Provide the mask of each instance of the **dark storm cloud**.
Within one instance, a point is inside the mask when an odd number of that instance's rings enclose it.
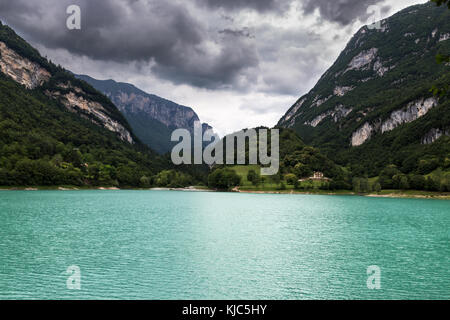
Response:
[[[317,9],[318,9],[322,18],[329,21],[339,23],[343,25],[347,25],[357,19],[365,20],[370,16],[367,12],[368,6],[379,4],[383,0],[303,0],[302,3],[303,8],[306,14],[311,14]],[[386,13],[390,7],[386,6],[381,7],[381,13]]]
[[[67,57],[84,56],[96,61],[121,64],[124,70],[131,64],[151,69],[158,77],[175,83],[210,89],[223,88],[242,91],[257,83],[259,77],[267,92],[283,94],[295,93],[296,81],[304,82],[319,71],[310,67],[318,65],[319,48],[324,45],[320,39],[315,39],[302,28],[302,21],[282,28],[269,22],[260,27],[248,29],[239,24],[242,19],[240,10],[253,10],[257,21],[262,14],[273,14],[277,16],[287,10],[292,2],[298,4],[307,15],[319,9],[322,19],[344,24],[348,24],[358,18],[367,18],[366,7],[381,0],[33,0],[0,0],[0,18],[15,29],[28,40],[50,50],[65,48]],[[66,29],[67,5],[78,4],[82,10],[82,30],[70,30]],[[305,75],[301,74],[299,70],[308,70]]]
[[[293,2],[293,0],[197,0],[198,3],[204,4],[212,8],[220,8],[230,10],[250,9],[255,10],[259,12],[267,12],[271,11],[276,12],[281,12],[289,8],[289,4]]]
[[[35,42],[39,43],[50,49],[66,49],[72,54],[89,57],[96,60],[111,61],[123,63],[140,62],[149,62],[159,76],[177,83],[181,82],[202,87],[213,88],[232,84],[236,77],[245,75],[247,69],[258,67],[257,51],[244,41],[233,41],[232,45],[226,39],[220,43],[211,38],[206,26],[190,13],[189,8],[180,1],[124,0],[42,0],[38,1],[20,0],[0,0],[0,18]],[[67,30],[66,25],[66,7],[72,4],[80,5],[82,12],[82,30]]]

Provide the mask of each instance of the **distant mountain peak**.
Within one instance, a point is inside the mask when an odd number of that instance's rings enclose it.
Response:
[[[184,129],[193,130],[195,122],[200,122],[199,117],[192,108],[175,103],[171,101],[152,94],[147,93],[133,85],[128,83],[117,82],[113,80],[98,80],[86,75],[77,75],[76,77],[89,83],[98,90],[105,94],[112,101],[128,120],[136,134],[142,141],[155,150],[161,153],[165,153],[170,151],[173,145],[170,139],[171,132],[176,129]],[[213,128],[204,122],[203,126],[204,130]]]

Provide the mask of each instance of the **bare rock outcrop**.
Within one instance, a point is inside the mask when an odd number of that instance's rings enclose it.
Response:
[[[359,146],[366,142],[374,133],[378,132],[385,133],[393,130],[401,125],[415,121],[429,112],[433,107],[437,106],[438,102],[436,98],[424,98],[411,102],[404,108],[392,112],[389,118],[383,121],[380,119],[374,124],[367,122],[352,134],[351,143],[352,146]]]
[[[427,99],[420,99],[416,101],[409,103],[405,109],[399,110],[392,112],[390,118],[384,121],[381,128],[381,132],[383,133],[394,130],[397,127],[405,123],[408,123],[414,121],[428,113],[429,110],[437,105],[437,98],[429,98]]]
[[[432,128],[422,139],[422,144],[431,144],[433,143],[440,138],[445,135],[450,136],[450,128],[446,129]]]
[[[84,92],[79,88],[73,88],[73,90],[68,93],[62,93],[58,91],[51,92],[47,91],[47,95],[58,100],[71,111],[90,116],[88,118],[95,123],[104,127],[110,131],[117,133],[119,135],[120,139],[129,143],[134,143],[131,134],[123,125],[109,117],[108,113],[100,103],[87,99],[83,97]],[[59,85],[63,88],[67,88],[67,85]]]
[[[50,79],[51,75],[48,71],[36,63],[24,58],[8,47],[5,43],[0,41],[0,71],[12,78],[15,81],[23,85],[29,89],[33,89],[45,83]]]
[[[367,122],[363,125],[363,126],[353,133],[351,141],[351,144],[353,147],[362,145],[363,144],[371,137],[374,130],[373,126]]]

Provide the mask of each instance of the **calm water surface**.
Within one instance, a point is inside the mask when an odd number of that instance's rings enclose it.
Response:
[[[450,299],[450,202],[441,200],[384,199],[338,196],[266,195],[154,191],[0,191],[0,299],[281,299]],[[375,291],[367,289],[367,266],[376,265],[381,268],[381,290]],[[81,290],[67,290],[67,269],[71,264],[81,268]]]

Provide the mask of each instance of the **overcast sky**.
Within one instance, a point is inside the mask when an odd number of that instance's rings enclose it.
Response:
[[[145,91],[194,108],[203,122],[208,122],[221,134],[261,125],[272,127],[298,98],[309,91],[321,76],[333,63],[353,34],[363,25],[373,21],[366,9],[371,5],[379,5],[382,19],[410,5],[427,2],[422,0],[161,0],[0,0],[0,19],[14,29],[53,61],[76,73],[89,75],[98,79],[112,79],[133,84]],[[66,9],[71,4],[79,5],[82,11],[81,30],[68,30]]]

